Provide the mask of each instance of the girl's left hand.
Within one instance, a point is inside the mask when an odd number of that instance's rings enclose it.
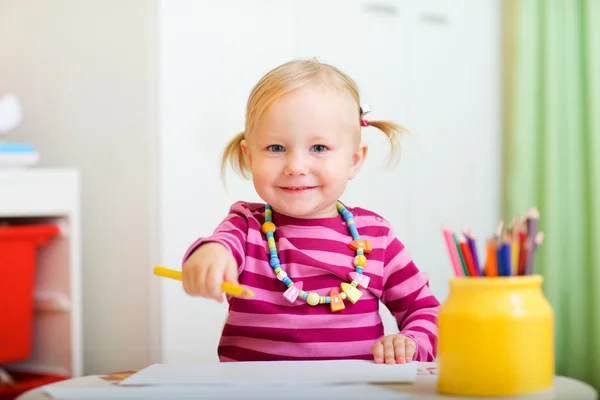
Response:
[[[378,340],[372,347],[372,351],[375,363],[400,364],[410,362],[416,353],[416,344],[414,340],[403,335],[399,334],[393,334]]]

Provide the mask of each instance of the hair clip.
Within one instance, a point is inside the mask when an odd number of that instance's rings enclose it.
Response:
[[[361,126],[365,127],[369,126],[369,124],[368,120],[365,119],[366,113],[367,115],[370,111],[371,113],[371,107],[367,104],[363,104],[360,106],[361,118]]]

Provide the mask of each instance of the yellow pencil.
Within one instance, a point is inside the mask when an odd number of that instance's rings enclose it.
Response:
[[[250,297],[254,296],[253,291],[243,286],[239,285],[229,282],[224,282],[221,287],[223,292],[232,296],[241,297]],[[182,272],[177,270],[169,269],[164,267],[158,266],[154,266],[154,274],[160,276],[177,280],[182,280]]]
[[[512,266],[513,272],[512,270],[513,275],[518,275],[519,258],[520,252],[520,243],[518,239],[518,235],[515,235],[516,239],[517,240],[513,240],[512,245]]]

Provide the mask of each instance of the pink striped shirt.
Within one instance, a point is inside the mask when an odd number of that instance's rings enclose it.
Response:
[[[229,215],[216,229],[213,235],[198,239],[186,252],[184,260],[200,245],[207,242],[218,242],[229,248],[238,262],[239,283],[254,289],[254,298],[229,298],[229,312],[218,348],[220,361],[314,360],[331,359],[373,359],[371,345],[385,334],[378,308],[380,300],[387,306],[396,320],[401,334],[413,339],[417,345],[416,361],[433,361],[437,352],[437,317],[440,305],[429,289],[427,276],[418,270],[405,247],[394,235],[391,225],[379,215],[364,209],[347,207],[354,215],[355,224],[362,239],[370,240],[373,250],[368,255],[364,274],[371,278],[368,287],[356,304],[346,301],[344,310],[332,313],[328,304],[310,305],[298,298],[292,305],[282,296],[287,287],[278,280],[269,264],[269,251],[265,235],[261,231],[265,208],[264,204],[237,202],[231,207]],[[348,246],[352,238],[341,216],[317,219],[297,219],[273,212],[273,221],[276,226],[275,238],[282,267],[294,282],[303,282],[303,290],[325,296],[335,287],[339,290],[341,282],[348,282],[347,273],[354,271],[353,260],[356,253]]]

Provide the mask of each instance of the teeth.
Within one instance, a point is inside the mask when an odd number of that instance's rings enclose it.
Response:
[[[310,188],[310,187],[305,186],[303,187],[285,187],[286,190],[304,190]]]

